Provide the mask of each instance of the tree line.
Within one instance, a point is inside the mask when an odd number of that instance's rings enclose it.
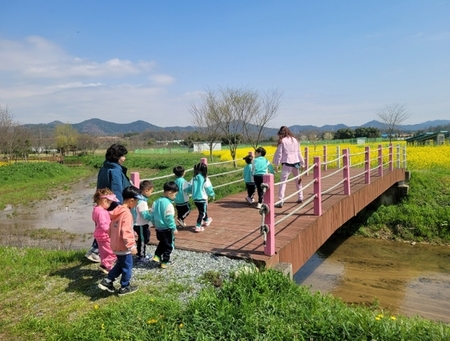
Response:
[[[276,136],[273,136],[273,129],[267,128],[267,124],[276,117],[281,101],[282,94],[277,88],[263,92],[253,89],[224,87],[216,90],[208,89],[204,91],[197,103],[193,103],[189,108],[193,126],[198,128],[192,132],[168,131],[146,131],[142,133],[127,133],[120,136],[95,136],[78,132],[71,124],[60,124],[50,133],[39,128],[32,131],[15,122],[9,108],[0,106],[0,150],[5,159],[25,158],[30,154],[49,154],[69,155],[93,153],[97,150],[106,148],[113,143],[122,143],[130,150],[181,145],[187,148],[192,148],[194,142],[203,142],[208,144],[211,156],[215,143],[220,142],[230,150],[231,157],[235,159],[238,146],[244,144],[249,145],[256,149],[262,143],[276,143]],[[380,138],[382,132],[379,128],[365,127],[360,127],[355,129],[347,128],[340,129],[335,132],[301,131],[296,134],[300,141],[317,142],[321,140],[343,140],[361,137],[372,138]],[[409,116],[404,105],[395,104],[386,106],[376,113],[384,122],[384,130],[391,140],[401,123]]]

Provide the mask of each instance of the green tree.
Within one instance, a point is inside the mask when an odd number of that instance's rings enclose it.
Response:
[[[75,151],[77,146],[79,134],[73,127],[71,124],[60,124],[55,127],[55,138],[57,147],[60,151],[61,155],[65,156],[67,152],[71,151]]]
[[[338,130],[337,130],[334,136],[334,140],[340,140],[347,139],[351,139],[355,137],[355,134],[353,130],[349,128],[342,128]]]

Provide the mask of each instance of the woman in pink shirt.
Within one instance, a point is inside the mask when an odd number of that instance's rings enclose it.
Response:
[[[278,132],[278,145],[273,159],[273,163],[278,171],[280,163],[282,166],[280,182],[284,182],[279,186],[279,198],[280,202],[274,206],[279,208],[283,207],[286,184],[285,182],[291,173],[295,176],[300,175],[300,170],[304,165],[304,160],[300,151],[300,145],[298,141],[287,126],[282,126]],[[303,194],[301,181],[295,181],[298,192],[298,201],[299,203],[303,202]]]

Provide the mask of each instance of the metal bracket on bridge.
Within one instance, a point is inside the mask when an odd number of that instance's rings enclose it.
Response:
[[[262,203],[261,208],[259,210],[260,215],[262,215],[263,217],[263,221],[265,217],[263,216],[267,215],[270,211],[270,209],[268,205],[264,203]]]
[[[269,189],[269,185],[266,183],[262,183],[261,186],[262,191],[263,189],[263,193],[267,193],[265,192]]]
[[[264,224],[260,226],[260,231],[263,236],[263,242],[264,246],[266,245],[267,235],[269,232],[269,226],[266,224]]]

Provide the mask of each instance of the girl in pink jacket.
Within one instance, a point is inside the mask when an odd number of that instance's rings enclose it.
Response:
[[[112,191],[106,187],[101,189],[97,189],[93,198],[95,204],[92,214],[92,219],[95,224],[94,237],[98,244],[99,254],[101,261],[100,268],[104,273],[108,273],[110,271],[117,259],[111,248],[109,233],[111,218],[108,209],[111,206],[112,202],[118,202],[118,200]]]
[[[280,202],[274,207],[282,208],[284,203],[283,200],[285,195],[286,181],[291,173],[295,176],[300,175],[300,170],[304,165],[304,160],[301,154],[299,141],[294,136],[287,126],[282,126],[278,132],[278,145],[273,159],[273,163],[278,171],[280,163],[282,166],[280,181],[282,183],[279,188],[279,198]],[[298,191],[298,203],[303,202],[303,194],[301,181],[295,181],[296,187]]]

